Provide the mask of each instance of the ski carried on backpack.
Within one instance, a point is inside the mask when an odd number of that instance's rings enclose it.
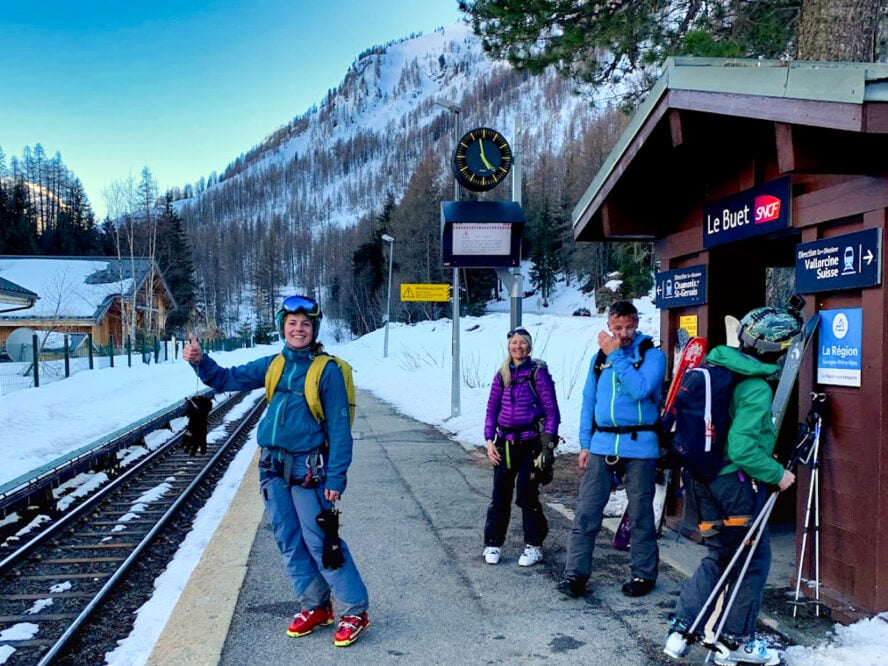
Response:
[[[815,312],[805,323],[804,332],[790,347],[786,354],[783,366],[772,402],[772,421],[775,431],[779,435],[780,429],[803,359],[817,329],[820,318],[819,312]],[[802,310],[799,305],[798,310]]]
[[[694,337],[686,340],[683,346],[671,380],[661,415],[667,413],[674,402],[681,381],[686,372],[697,367],[703,362],[707,349],[707,344],[705,339],[701,337]],[[658,472],[655,487],[655,495],[653,500],[655,529],[659,532],[664,512],[667,491],[671,478],[671,470],[662,470]],[[612,545],[616,550],[629,550],[631,538],[630,518],[627,504],[617,529],[614,534]],[[688,337],[686,332],[681,328],[678,338],[680,342]]]

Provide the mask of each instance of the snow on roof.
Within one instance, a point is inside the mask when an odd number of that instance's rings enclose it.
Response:
[[[114,297],[122,294],[129,295],[142,279],[151,264],[147,259],[122,259],[99,257],[71,258],[23,257],[0,256],[0,277],[37,294],[40,298],[32,308],[0,315],[0,320],[43,318],[62,319],[98,319]],[[133,273],[137,276],[134,282]]]

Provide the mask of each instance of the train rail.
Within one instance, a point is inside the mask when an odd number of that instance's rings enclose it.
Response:
[[[189,530],[193,518],[243,443],[264,408],[263,400],[241,406],[238,417],[225,424],[225,436],[211,436],[205,456],[188,456],[181,447],[181,431],[134,463],[115,470],[112,478],[93,494],[55,515],[45,517],[44,524],[22,543],[7,543],[0,553],[0,664],[100,663],[104,654],[129,633],[135,610],[150,597],[152,580],[162,572]],[[217,405],[210,417],[210,425],[221,424],[224,415],[250,394],[239,394]],[[41,483],[50,489],[59,485],[48,473]],[[9,498],[35,495],[8,493],[6,511],[14,509]],[[114,442],[103,442],[101,446],[119,446]],[[156,427],[165,427],[160,417]]]

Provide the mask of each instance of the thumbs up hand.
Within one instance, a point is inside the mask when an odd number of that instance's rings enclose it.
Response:
[[[202,357],[202,350],[193,333],[189,333],[189,342],[184,345],[183,350],[183,359],[191,363],[195,364],[199,363]]]

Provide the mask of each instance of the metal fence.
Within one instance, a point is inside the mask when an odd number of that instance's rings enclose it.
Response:
[[[17,350],[16,354],[0,356],[0,396],[24,389],[37,388],[45,384],[65,379],[79,372],[125,365],[175,362],[180,358],[185,341],[176,339],[162,340],[157,338],[135,342],[128,338],[122,346],[115,346],[113,338],[108,345],[93,345],[91,334],[83,334],[80,341],[73,335],[53,333],[34,333],[31,349]],[[242,338],[228,338],[198,341],[202,348],[208,351],[227,351],[254,346],[253,340]]]

